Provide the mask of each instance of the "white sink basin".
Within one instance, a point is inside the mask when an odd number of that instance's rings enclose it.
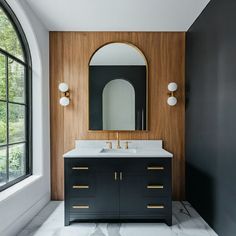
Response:
[[[136,149],[108,149],[105,148],[101,149],[100,153],[116,154],[125,154],[136,153]]]

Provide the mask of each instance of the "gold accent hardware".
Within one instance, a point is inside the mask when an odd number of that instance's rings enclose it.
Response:
[[[147,189],[162,189],[165,187],[162,185],[149,185],[148,184]]]
[[[108,144],[108,148],[111,149],[112,149],[112,142],[111,141],[107,141],[106,144]]]
[[[125,149],[129,149],[129,143],[132,143],[128,141],[126,141],[125,144]]]
[[[86,167],[72,167],[73,170],[88,170],[90,168]]]
[[[120,172],[120,180],[123,180],[123,174],[124,173]]]
[[[117,146],[116,147],[117,149],[121,149],[119,136],[119,132],[117,132]]]
[[[150,209],[164,209],[164,205],[147,205],[147,208]]]
[[[117,180],[117,172],[114,172],[114,179]]]
[[[89,205],[75,205],[71,207],[74,209],[89,209]]]
[[[89,185],[73,185],[73,189],[89,189]]]
[[[167,94],[170,98],[170,96],[174,96],[174,91],[170,92],[167,93]]]
[[[164,170],[164,167],[162,166],[155,166],[151,167],[147,167],[147,170]]]
[[[67,97],[71,96],[70,95],[70,93],[71,92],[68,91],[64,92],[64,96]]]

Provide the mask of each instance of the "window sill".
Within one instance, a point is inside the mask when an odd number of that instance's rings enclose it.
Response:
[[[0,203],[7,199],[18,192],[21,191],[26,187],[39,180],[42,176],[40,175],[32,175],[27,178],[12,186],[6,189],[1,192],[0,193]]]

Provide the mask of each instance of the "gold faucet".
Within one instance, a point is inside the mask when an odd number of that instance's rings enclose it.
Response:
[[[117,132],[117,147],[116,145],[117,149],[121,149],[119,136],[119,132]]]

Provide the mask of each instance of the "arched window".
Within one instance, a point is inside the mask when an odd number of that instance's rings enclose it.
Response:
[[[31,60],[29,48],[26,37],[20,24],[15,15],[9,6],[5,1],[1,1],[0,4],[0,191],[1,191],[31,175],[31,135]]]

